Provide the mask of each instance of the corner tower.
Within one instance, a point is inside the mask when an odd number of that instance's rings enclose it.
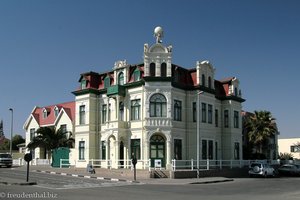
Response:
[[[167,47],[162,44],[162,40],[164,33],[162,28],[158,26],[154,30],[154,36],[156,39],[156,43],[149,47],[148,43],[144,44],[144,56],[143,54],[145,70],[144,71],[144,76],[159,77],[171,77],[172,75],[171,71],[172,57],[172,46],[170,45]]]

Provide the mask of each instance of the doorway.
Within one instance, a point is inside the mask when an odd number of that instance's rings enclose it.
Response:
[[[165,140],[162,136],[158,135],[153,135],[150,140],[150,151],[151,167],[155,167],[155,163],[158,161],[160,161],[161,165],[161,167],[165,167]]]

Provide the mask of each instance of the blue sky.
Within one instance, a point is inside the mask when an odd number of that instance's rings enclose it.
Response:
[[[162,26],[164,30],[163,44],[173,44],[173,63],[188,68],[195,67],[196,61],[209,60],[216,69],[216,80],[231,76],[239,77],[243,96],[247,100],[243,105],[244,110],[250,111],[259,110],[269,110],[277,120],[281,138],[300,137],[299,115],[300,107],[299,103],[300,95],[298,91],[300,84],[299,74],[300,70],[300,1],[294,0],[241,0],[237,1],[225,0],[118,0],[80,0],[0,0],[0,67],[1,71],[0,88],[1,93],[0,104],[0,117],[3,121],[5,134],[9,138],[10,132],[11,115],[9,108],[14,108],[14,133],[24,135],[23,125],[35,105],[43,106],[75,100],[72,93],[79,85],[78,80],[81,73],[90,71],[101,72],[111,70],[115,61],[126,59],[129,64],[141,63],[144,43],[154,44],[153,30],[157,25]]]

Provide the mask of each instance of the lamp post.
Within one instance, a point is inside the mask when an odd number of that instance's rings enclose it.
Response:
[[[11,131],[10,135],[11,139],[10,140],[10,155],[12,155],[12,143],[13,129],[13,109],[11,108],[9,108],[9,111],[11,111]]]
[[[200,174],[199,170],[200,164],[200,140],[199,142],[200,138],[200,96],[203,92],[204,91],[200,91],[198,92],[197,93],[197,105],[196,103],[197,107],[197,128],[196,126],[197,130],[197,178],[200,178]]]

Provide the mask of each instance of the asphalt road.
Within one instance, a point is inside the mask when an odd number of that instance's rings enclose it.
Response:
[[[139,184],[89,179],[66,176],[48,174],[34,173],[32,172],[29,179],[38,181],[38,185],[34,186],[4,185],[0,185],[0,199],[47,199],[78,200],[92,200],[96,199],[111,200],[126,200],[141,199],[146,200],[150,199],[179,200],[187,199],[191,200],[195,199],[220,200],[230,200],[234,199],[249,200],[300,200],[300,194],[299,186],[300,178],[285,177],[277,178],[245,178],[235,179],[231,182],[211,184],[191,185],[157,185]],[[4,169],[0,169],[0,177],[21,178],[25,178],[24,172],[19,172],[15,170]]]

